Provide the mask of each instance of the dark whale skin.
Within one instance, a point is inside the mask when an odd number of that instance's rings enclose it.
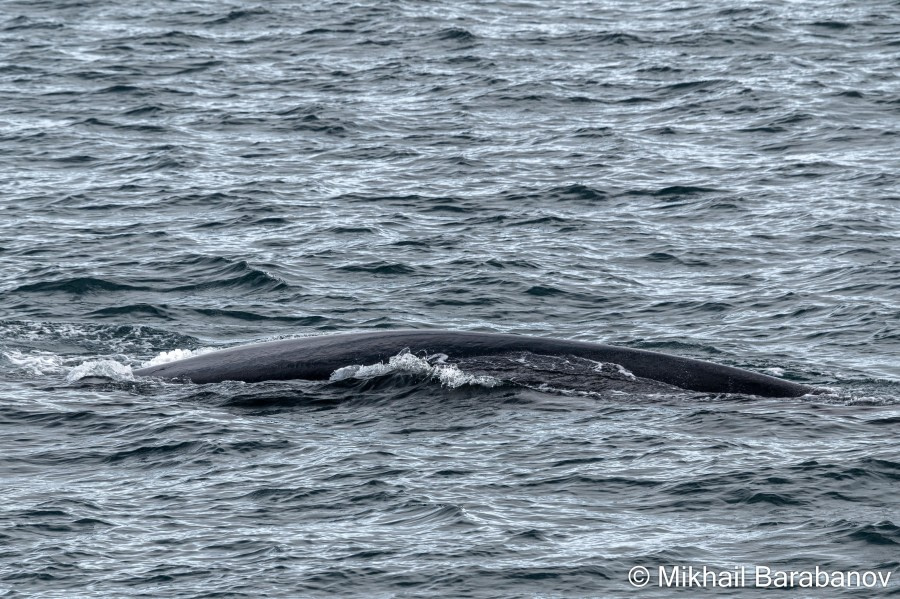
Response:
[[[452,358],[487,356],[522,351],[546,355],[572,355],[597,361],[619,364],[637,376],[665,383],[688,390],[710,393],[736,393],[770,397],[797,397],[814,392],[810,387],[759,373],[699,360],[643,350],[576,341],[508,334],[435,330],[395,330],[305,337],[240,346],[136,370],[135,376],[188,380],[197,383],[214,383],[228,380],[251,382],[300,379],[325,380],[336,370],[347,365],[370,364],[385,361],[405,349],[415,352],[442,353]]]

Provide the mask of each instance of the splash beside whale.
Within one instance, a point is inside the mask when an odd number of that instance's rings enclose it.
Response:
[[[303,337],[235,347],[136,370],[134,375],[184,380],[200,383],[212,383],[230,380],[250,382],[299,379],[327,380],[333,372],[345,366],[383,362],[406,349],[414,353],[445,354],[452,359],[493,356],[522,352],[553,356],[570,356],[620,365],[636,376],[664,383],[687,390],[711,393],[736,393],[772,397],[796,397],[815,392],[809,386],[734,367],[650,351],[584,342],[508,334],[433,330],[398,330]]]

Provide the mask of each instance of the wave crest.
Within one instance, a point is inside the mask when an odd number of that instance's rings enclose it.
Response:
[[[86,378],[98,378],[109,379],[115,381],[134,381],[134,376],[131,367],[114,360],[97,360],[84,362],[73,368],[66,377],[67,383],[73,383]]]
[[[174,349],[170,351],[163,351],[153,358],[141,364],[141,368],[149,367],[180,360],[212,352],[217,350],[217,348],[209,347],[204,347],[193,350],[185,349]]]
[[[337,369],[331,375],[329,380],[333,382],[351,379],[368,379],[394,373],[412,374],[431,378],[440,382],[442,386],[453,389],[466,385],[492,387],[502,384],[500,380],[490,376],[469,374],[453,364],[445,364],[446,356],[442,354],[423,358],[412,354],[409,350],[405,350],[390,358],[387,363],[381,362],[370,365],[351,365]]]

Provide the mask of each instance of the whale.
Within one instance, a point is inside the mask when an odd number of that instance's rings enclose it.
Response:
[[[798,397],[815,392],[809,386],[745,369],[660,352],[581,341],[513,334],[421,329],[417,330],[391,330],[308,336],[238,346],[134,370],[136,376],[202,384],[229,381],[257,382],[301,379],[310,380],[327,380],[339,369],[353,365],[368,365],[386,361],[404,351],[457,359],[510,355],[519,352],[548,356],[567,356],[618,365],[637,377],[667,384],[684,390],[715,394],[743,394],[767,397]]]

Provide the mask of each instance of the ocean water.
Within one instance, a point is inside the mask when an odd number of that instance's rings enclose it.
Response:
[[[0,597],[667,597],[678,591],[658,586],[657,567],[882,573],[893,575],[886,587],[775,590],[774,597],[899,596],[900,590],[900,6],[897,2],[455,2],[300,2],[3,0],[0,16]],[[824,394],[781,400],[660,390],[516,383],[398,355],[392,364],[351,364],[330,382],[175,384],[133,377],[139,365],[248,342],[395,327],[508,332],[611,343],[718,361],[823,387]],[[766,592],[747,584],[682,591],[753,598]],[[627,578],[634,566],[648,567],[653,580],[636,589]]]

